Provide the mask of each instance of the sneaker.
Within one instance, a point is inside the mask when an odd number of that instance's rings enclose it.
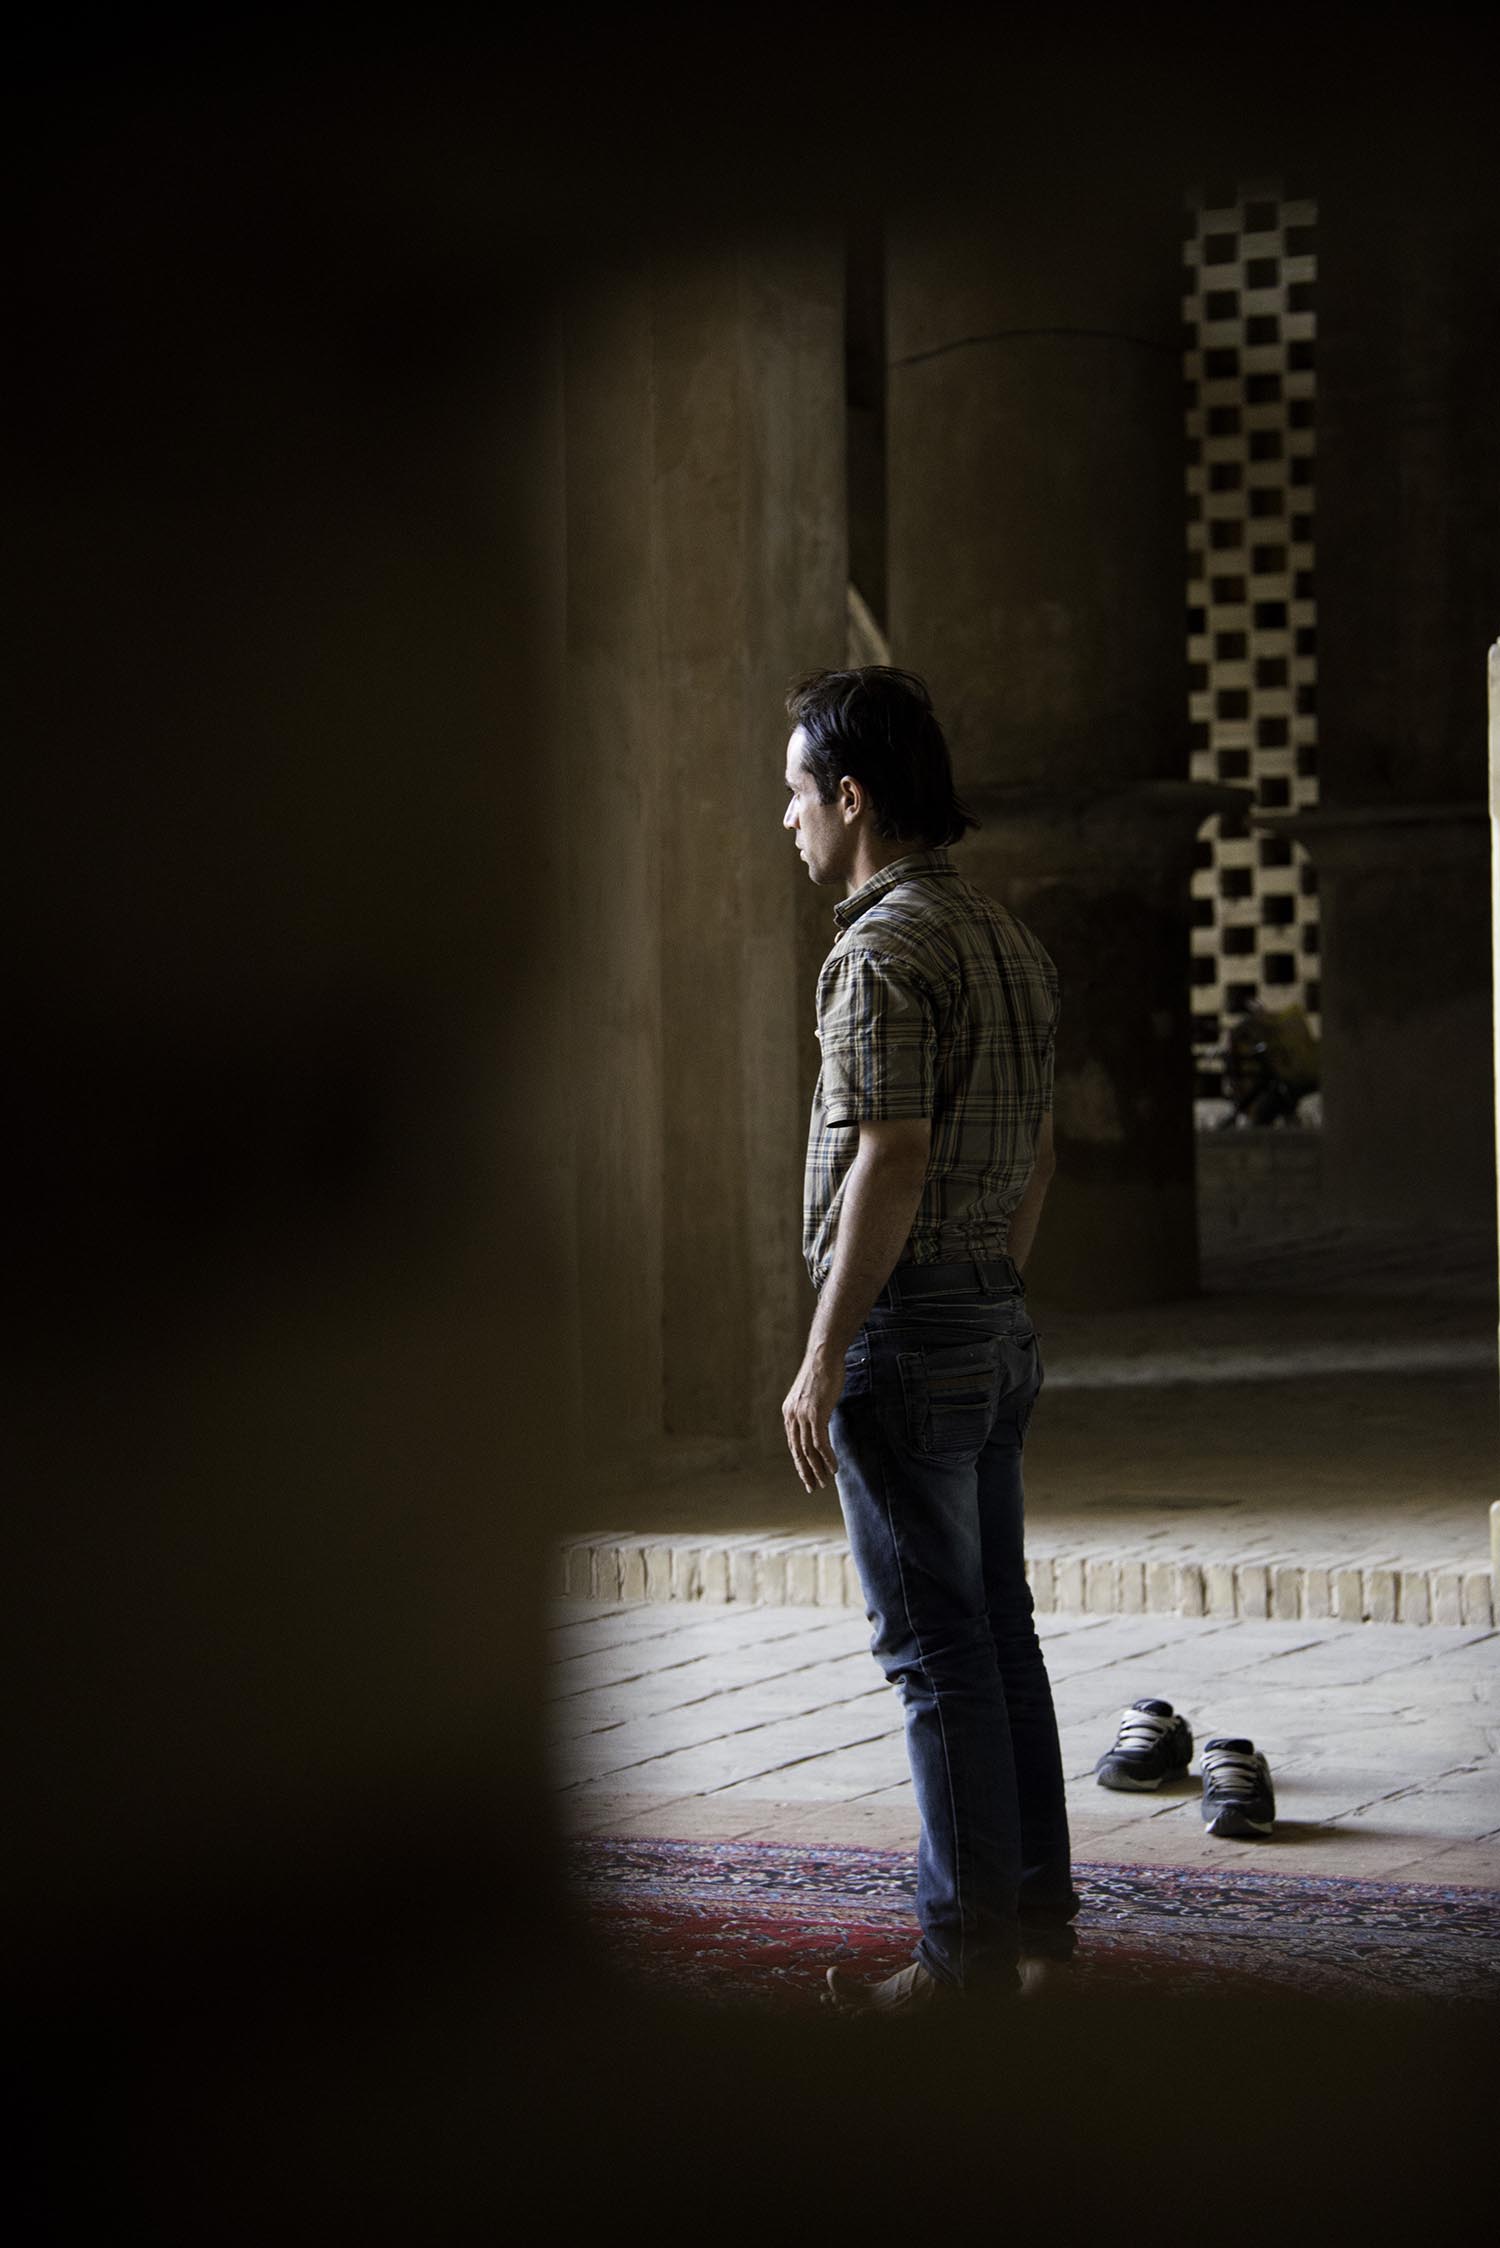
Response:
[[[1203,1816],[1208,1833],[1223,1837],[1263,1838],[1272,1834],[1275,1812],[1274,1796],[1267,1758],[1246,1738],[1216,1738],[1205,1743],[1202,1756]]]
[[[1118,1790],[1145,1791],[1156,1789],[1164,1779],[1186,1771],[1193,1754],[1193,1738],[1186,1720],[1173,1712],[1172,1705],[1164,1700],[1148,1698],[1137,1701],[1121,1715],[1114,1745],[1098,1760],[1095,1770],[1099,1785]]]

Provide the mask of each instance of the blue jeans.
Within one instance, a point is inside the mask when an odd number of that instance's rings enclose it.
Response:
[[[841,1506],[873,1629],[872,1650],[904,1703],[908,1757],[921,1824],[917,1885],[918,1957],[938,1980],[967,1987],[1013,1988],[1018,1955],[1069,1957],[1079,1899],[1073,1891],[1060,1750],[1051,1693],[1024,1572],[1021,1449],[1043,1370],[1020,1276],[1009,1258],[980,1263],[898,1266],[847,1355],[845,1385],[831,1422]]]

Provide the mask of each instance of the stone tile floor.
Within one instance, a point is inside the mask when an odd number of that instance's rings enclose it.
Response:
[[[1076,1856],[1082,1861],[1225,1866],[1500,1887],[1500,1631],[1164,1616],[1059,1615],[1039,1618],[1058,1708]],[[549,1650],[553,1757],[563,1823],[573,1833],[910,1845],[917,1833],[895,1699],[869,1657],[864,1617],[839,1610],[564,1601],[553,1607]],[[1216,1732],[1249,1733],[1270,1758],[1278,1796],[1278,1830],[1268,1843],[1230,1843],[1204,1835],[1196,1770],[1158,1796],[1105,1793],[1091,1776],[1122,1707],[1144,1694],[1165,1696],[1187,1715],[1198,1741]]]

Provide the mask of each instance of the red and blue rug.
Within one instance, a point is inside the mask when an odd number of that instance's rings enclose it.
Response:
[[[1078,1992],[1254,1993],[1478,2004],[1500,1999],[1500,1891],[1264,1872],[1085,1864],[1074,1867],[1080,1894]],[[873,1977],[905,1963],[913,1948],[914,1861],[911,1853],[854,1846],[591,1838],[575,1844],[574,1879],[597,1942],[629,1977],[672,1997],[791,2011],[818,2005],[826,1965],[841,1961]]]

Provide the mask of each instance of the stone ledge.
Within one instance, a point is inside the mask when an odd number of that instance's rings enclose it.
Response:
[[[1147,1554],[1079,1549],[1029,1555],[1026,1568],[1038,1613],[1158,1614],[1473,1627],[1493,1626],[1495,1615],[1491,1568],[1466,1562],[1410,1563],[1388,1557],[1320,1563],[1281,1560],[1262,1554],[1181,1562]],[[570,1538],[557,1549],[552,1592],[587,1600],[824,1607],[862,1610],[865,1603],[844,1541],[819,1534],[700,1537],[614,1531]]]

